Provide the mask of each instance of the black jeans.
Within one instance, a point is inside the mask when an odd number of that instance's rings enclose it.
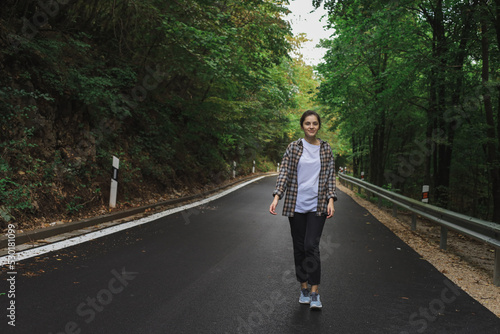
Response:
[[[321,271],[320,252],[319,248],[320,240],[326,218],[326,216],[316,216],[316,212],[305,213],[305,214],[295,212],[293,217],[289,217],[292,238],[293,242],[294,258],[297,280],[301,283],[307,282],[311,285],[316,285],[320,284]]]

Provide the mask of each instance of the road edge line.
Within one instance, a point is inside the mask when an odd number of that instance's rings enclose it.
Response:
[[[15,253],[15,262],[17,263],[26,259],[69,247],[92,240],[115,233],[138,226],[148,223],[167,216],[193,208],[214,201],[261,179],[275,175],[271,174],[269,175],[263,175],[255,177],[250,180],[236,185],[215,195],[202,199],[198,201],[162,211],[143,218],[122,223],[95,231],[86,233],[79,236],[73,237],[46,245],[36,246],[33,248],[21,251]],[[12,255],[0,256],[0,267],[12,262]]]

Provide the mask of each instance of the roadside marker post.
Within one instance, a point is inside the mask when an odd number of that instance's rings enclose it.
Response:
[[[425,203],[429,203],[429,185],[423,185],[422,190],[422,202]]]
[[[110,193],[110,199],[109,206],[112,208],[116,207],[117,190],[118,186],[118,178],[119,164],[119,160],[117,157],[113,156],[112,171],[112,175]]]

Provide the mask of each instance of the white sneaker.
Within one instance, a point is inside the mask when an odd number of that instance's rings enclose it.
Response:
[[[310,293],[308,289],[301,289],[301,293],[299,299],[299,303],[304,304],[310,304],[311,300]]]
[[[315,293],[311,293],[310,309],[320,309],[322,308],[322,304],[320,300],[320,296],[319,294],[314,292]]]

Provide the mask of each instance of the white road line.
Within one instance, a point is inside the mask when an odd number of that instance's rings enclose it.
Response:
[[[46,245],[15,253],[14,255],[7,255],[0,257],[0,267],[13,262],[12,256],[15,256],[15,262],[17,263],[23,260],[69,247],[92,240],[128,229],[150,222],[169,215],[203,205],[227,195],[237,190],[261,179],[267,176],[262,176],[239,185],[213,196],[194,203],[171,209],[137,220],[128,222],[82,235]]]

